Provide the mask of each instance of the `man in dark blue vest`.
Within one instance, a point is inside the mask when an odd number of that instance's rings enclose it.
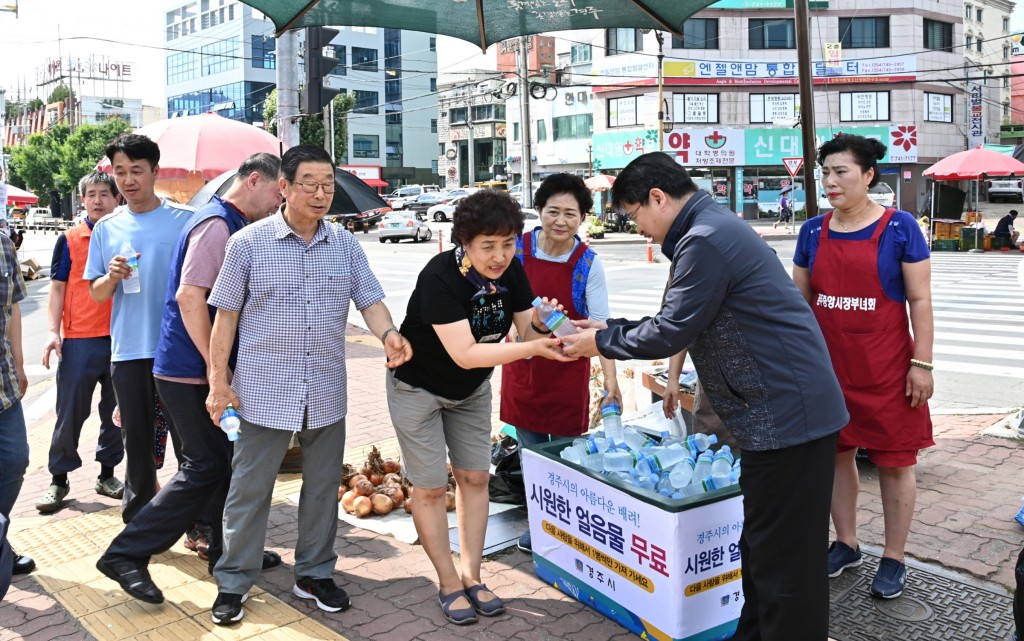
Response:
[[[225,196],[214,196],[183,228],[177,242],[167,290],[153,372],[160,397],[169,412],[180,439],[182,459],[177,473],[114,540],[96,565],[106,576],[118,582],[129,595],[150,603],[162,603],[163,595],[149,577],[147,567],[151,556],[168,550],[192,525],[196,518],[205,512],[211,514],[212,535],[208,551],[211,570],[221,553],[223,507],[231,475],[232,444],[210,419],[204,405],[208,394],[209,345],[214,311],[205,301],[222,266],[228,238],[247,224],[267,217],[281,205],[281,192],[278,183],[280,160],[271,154],[259,153],[245,159]],[[267,551],[264,558],[264,568],[280,565],[280,556]]]

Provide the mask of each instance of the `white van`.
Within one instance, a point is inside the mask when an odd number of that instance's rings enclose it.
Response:
[[[404,209],[407,203],[413,200],[418,196],[424,193],[439,192],[440,188],[435,185],[407,185],[396,189],[384,198],[392,208],[396,210]]]

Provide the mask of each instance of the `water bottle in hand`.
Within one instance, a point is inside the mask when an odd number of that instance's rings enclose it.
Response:
[[[533,305],[537,310],[542,323],[557,337],[561,337],[575,334],[579,331],[565,314],[557,309],[549,303],[544,301],[540,296],[533,300]]]
[[[141,284],[139,272],[138,253],[128,241],[122,246],[121,253],[127,260],[127,266],[132,270],[128,277],[122,280],[123,293],[128,294],[140,293],[141,289]]]
[[[605,435],[610,445],[621,445],[623,442],[623,428],[621,416],[622,412],[621,408],[616,402],[612,401],[601,406],[602,418]]]
[[[230,403],[220,417],[220,427],[227,436],[228,440],[232,442],[236,441],[238,437],[240,425],[240,418],[238,412]]]

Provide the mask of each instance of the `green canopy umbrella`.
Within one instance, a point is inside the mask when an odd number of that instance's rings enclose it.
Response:
[[[680,34],[684,20],[717,0],[242,0],[247,4],[262,12],[274,22],[278,36],[285,31],[302,27],[336,25],[386,27],[447,35],[476,44],[485,50],[491,44],[519,36],[562,30],[625,28],[647,28]]]

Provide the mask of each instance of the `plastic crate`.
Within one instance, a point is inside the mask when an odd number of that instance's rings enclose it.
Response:
[[[941,239],[934,240],[933,247],[932,246],[933,251],[957,251],[959,248],[959,240]]]

